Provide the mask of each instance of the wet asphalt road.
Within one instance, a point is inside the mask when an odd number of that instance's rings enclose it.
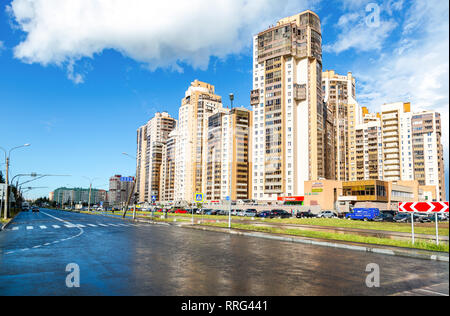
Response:
[[[5,231],[0,232],[0,295],[153,295],[204,296],[355,295],[437,295],[448,294],[449,267],[448,263],[381,255],[283,242],[175,227],[141,224],[136,225],[119,219],[42,209],[40,213],[21,213]],[[367,275],[366,266],[371,263],[379,264],[381,272],[381,288],[368,288],[365,282]],[[74,263],[80,267],[80,288],[66,288],[66,265]]]

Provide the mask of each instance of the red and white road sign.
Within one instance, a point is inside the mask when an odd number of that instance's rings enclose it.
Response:
[[[407,202],[405,203],[399,203],[399,211],[402,212],[413,213],[411,212],[424,213],[449,213],[449,202]]]

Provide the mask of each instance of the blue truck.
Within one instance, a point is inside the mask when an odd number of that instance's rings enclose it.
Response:
[[[380,210],[375,208],[354,208],[352,212],[347,214],[346,217],[348,219],[355,220],[359,220],[370,221],[380,215]]]

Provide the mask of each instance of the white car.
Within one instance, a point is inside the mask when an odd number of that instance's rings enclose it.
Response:
[[[320,218],[337,218],[337,214],[331,211],[321,211],[318,215],[317,217]]]

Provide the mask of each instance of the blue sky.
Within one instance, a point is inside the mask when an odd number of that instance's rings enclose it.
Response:
[[[80,0],[75,2],[66,0],[15,0],[0,3],[0,146],[6,148],[30,142],[32,147],[13,151],[10,175],[21,173],[63,174],[71,177],[52,177],[36,181],[31,185],[48,188],[30,191],[28,197],[46,196],[48,192],[60,186],[89,186],[84,176],[95,178],[94,187],[108,189],[108,178],[114,174],[135,175],[135,162],[120,153],[135,153],[136,129],[159,111],[167,111],[177,118],[180,102],[191,81],[198,79],[215,85],[217,93],[225,98],[232,91],[236,96],[235,105],[249,106],[252,78],[251,36],[282,18],[310,8],[322,18],[324,69],[333,69],[342,74],[352,71],[357,79],[357,96],[359,103],[376,112],[383,103],[402,101],[412,102],[413,110],[435,109],[443,114],[445,151],[448,158],[448,3],[444,1],[404,1],[400,0],[370,1],[360,0],[338,1],[296,1],[246,0],[195,0],[187,4],[182,0],[160,1],[137,0],[118,2],[103,0]],[[448,159],[446,159],[447,189],[448,185]]]

